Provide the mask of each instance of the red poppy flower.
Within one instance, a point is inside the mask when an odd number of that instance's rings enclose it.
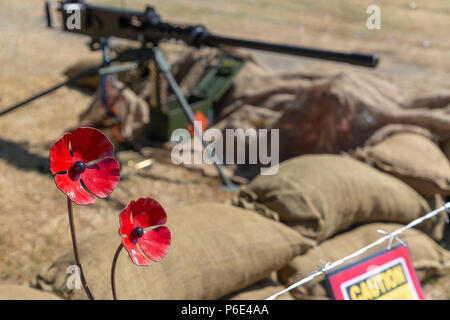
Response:
[[[81,127],[74,130],[73,132],[64,134],[52,147],[50,153],[50,158],[51,162],[50,169],[54,176],[56,185],[73,201],[77,204],[88,204],[96,202],[93,195],[103,199],[108,196],[118,184],[120,178],[119,165],[116,159],[112,157],[114,151],[114,147],[107,137],[97,129],[85,127]]]
[[[141,198],[136,201],[131,201],[122,211],[119,216],[120,222],[119,234],[123,245],[127,251],[132,261],[137,265],[143,266],[149,265],[151,261],[159,261],[167,254],[171,240],[171,235],[169,229],[161,225],[167,223],[167,216],[161,205],[156,201],[150,198]]]

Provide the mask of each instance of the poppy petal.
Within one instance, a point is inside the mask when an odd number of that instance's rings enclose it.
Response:
[[[86,127],[81,127],[76,129],[72,132],[71,139],[71,145],[73,154],[76,159],[81,158],[85,163],[113,155],[114,149],[113,145],[107,137],[100,131],[94,128]]]
[[[71,133],[66,133],[53,145],[50,151],[50,160],[51,162],[50,167],[50,171],[54,174],[64,171],[68,171],[71,167],[74,161],[73,160],[70,153],[69,146]]]
[[[131,204],[135,202],[134,201],[130,201],[128,205],[122,210],[119,216],[120,226],[119,231],[119,235],[121,236],[130,234],[134,227],[130,217],[131,215],[131,208],[130,210]]]
[[[135,202],[130,204],[131,215],[132,215],[133,226],[136,227],[138,226],[144,229],[148,227],[160,225],[167,223],[167,217],[166,213],[163,208],[156,200],[149,198],[140,198]]]
[[[149,231],[146,231],[142,237],[138,241],[138,247],[146,257],[152,260],[157,262],[161,260],[167,253],[169,249],[171,241],[171,235],[169,230],[166,226],[161,226]]]
[[[95,198],[90,195],[82,186],[80,181],[80,177],[78,175],[74,180],[67,174],[61,174],[59,175],[55,175],[55,182],[59,189],[65,193],[72,201],[79,205],[91,204],[95,202]]]
[[[106,158],[92,165],[88,166],[82,176],[82,179],[87,188],[91,193],[100,198],[104,198],[108,196],[114,189],[118,185],[120,177],[119,163],[116,159],[112,158]]]

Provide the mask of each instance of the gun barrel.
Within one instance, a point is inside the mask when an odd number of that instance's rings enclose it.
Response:
[[[247,48],[280,53],[353,64],[373,68],[377,66],[379,60],[377,54],[369,55],[358,53],[347,53],[300,47],[290,45],[250,40],[223,36],[212,34],[204,27],[200,25],[181,25],[164,22],[152,7],[147,7],[144,12],[140,12],[114,8],[97,7],[75,1],[70,1],[62,4],[63,30],[91,36],[92,39],[98,40],[102,38],[111,36],[131,40],[155,42],[170,39],[179,39],[190,45],[198,47],[204,45],[213,46],[224,45]],[[81,28],[69,28],[67,22],[75,4],[81,13]]]
[[[319,59],[350,63],[351,64],[375,68],[378,63],[378,54],[369,55],[358,53],[346,53],[308,48],[300,47],[289,45],[256,41],[212,35],[210,34],[204,40],[205,44],[212,46],[223,45],[235,46],[280,53],[314,58]]]

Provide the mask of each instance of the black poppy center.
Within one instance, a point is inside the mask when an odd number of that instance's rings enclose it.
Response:
[[[133,232],[133,234],[134,238],[138,238],[142,237],[144,233],[144,229],[140,227],[135,227],[132,232]]]
[[[86,170],[86,166],[84,162],[80,161],[78,161],[74,163],[72,167],[75,172],[79,174],[84,172]]]

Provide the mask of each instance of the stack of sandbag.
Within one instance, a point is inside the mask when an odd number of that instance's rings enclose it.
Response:
[[[124,250],[119,257],[116,268],[116,284],[118,299],[219,299],[229,295],[237,299],[260,299],[266,294],[270,295],[281,287],[279,283],[267,280],[273,272],[282,268],[296,256],[312,247],[312,243],[287,226],[261,216],[254,212],[224,204],[206,203],[197,205],[185,206],[167,210],[168,223],[172,236],[172,243],[168,254],[163,260],[148,267],[138,267],[132,263]],[[105,226],[79,243],[79,250],[84,272],[90,288],[96,299],[112,299],[110,280],[111,262],[120,240],[117,223]],[[66,283],[69,276],[66,272],[68,267],[75,264],[72,250],[68,251],[40,273],[32,286],[52,292],[65,299],[86,299],[84,291],[69,289]]]
[[[107,106],[104,105],[100,88],[98,88],[92,100],[87,109],[82,112],[79,117],[79,125],[93,127],[110,127],[117,124],[117,128],[115,134],[114,138],[120,142],[124,141],[137,143],[146,139],[148,130],[148,126],[150,122],[150,112],[148,103],[123,83],[119,81],[109,86],[107,101]],[[120,126],[116,123],[120,120]]]
[[[285,161],[280,165],[279,172],[273,176],[257,176],[249,185],[242,187],[237,197],[232,200],[233,204],[256,212],[290,226],[301,235],[315,242],[314,246],[305,253],[299,255],[278,272],[278,281],[285,286],[292,285],[328,262],[332,262],[348,255],[376,240],[382,236],[377,229],[392,232],[415,219],[420,217],[443,204],[442,199],[438,194],[426,199],[416,191],[398,178],[374,168],[347,155],[323,155],[305,155]],[[445,222],[445,214],[440,214],[418,225],[416,229],[409,230],[398,237],[407,244],[412,257],[412,262],[418,273],[419,280],[424,280],[435,274],[441,274],[450,270],[450,253],[441,247],[434,241],[442,239]],[[298,299],[329,298],[322,276],[313,281],[292,291],[294,298]]]
[[[304,254],[296,257],[285,267],[278,272],[279,279],[285,286],[289,286],[307,276],[318,269],[318,265],[324,266],[328,262],[332,262],[340,259],[379,239],[380,235],[376,230],[382,230],[388,232],[393,232],[402,227],[402,225],[385,223],[370,223],[334,237],[323,242],[319,245],[311,249]],[[424,233],[416,229],[409,229],[400,235],[400,239],[407,245],[411,258],[412,263],[419,281],[423,281],[435,275],[446,275],[450,269],[450,252],[444,249]],[[325,276],[322,275],[303,285],[293,289],[290,293],[296,299],[329,299],[330,297],[325,281]],[[356,258],[361,259],[374,253],[379,250],[385,249],[385,247],[377,247]],[[356,262],[356,259],[352,259],[348,263]]]
[[[401,90],[395,85],[379,78],[372,74],[343,72],[314,81],[310,86],[298,92],[297,96],[284,110],[282,115],[272,127],[280,129],[280,159],[283,160],[303,154],[318,153],[336,153],[349,150],[363,144],[366,139],[378,129],[388,124],[403,124],[419,126],[430,130],[436,137],[439,143],[447,142],[450,137],[450,92],[446,91],[434,96],[407,98]]]
[[[372,222],[392,222],[405,224],[431,211],[439,202],[429,204],[426,200],[413,189],[400,180],[388,174],[384,173],[348,156],[323,154],[321,155],[305,155],[285,161],[280,164],[279,171],[276,175],[261,175],[252,180],[247,186],[242,187],[238,196],[232,201],[235,205],[256,211],[266,216],[282,222],[293,228],[302,235],[315,241],[320,242],[354,225]],[[442,239],[445,216],[438,216],[419,224],[419,228],[435,239]]]
[[[425,197],[431,197],[437,194],[444,196],[450,196],[450,162],[446,156],[439,147],[433,134],[428,130],[421,127],[396,124],[383,127],[375,132],[361,147],[352,152],[353,156],[381,170],[399,178],[414,189],[420,194]]]

